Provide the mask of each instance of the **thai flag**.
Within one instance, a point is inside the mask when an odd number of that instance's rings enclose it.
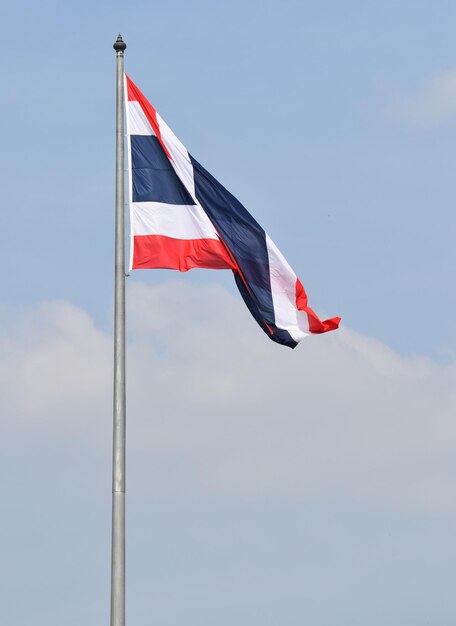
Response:
[[[125,76],[126,121],[129,167],[129,196],[131,223],[130,269],[159,268],[175,269],[184,272],[193,268],[232,269],[239,291],[251,313],[260,326],[273,341],[294,348],[301,339],[311,333],[322,333],[337,329],[340,321],[338,317],[322,321],[308,305],[305,291],[300,281],[274,243],[241,203],[193,158],[129,77]]]

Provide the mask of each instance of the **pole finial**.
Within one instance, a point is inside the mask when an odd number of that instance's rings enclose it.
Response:
[[[116,41],[113,45],[114,50],[117,52],[123,52],[126,48],[127,46],[123,40],[120,31]]]

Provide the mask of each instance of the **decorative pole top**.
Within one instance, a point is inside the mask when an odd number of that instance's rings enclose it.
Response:
[[[116,41],[113,45],[114,50],[118,53],[123,53],[127,46],[123,40],[120,32],[119,34]]]

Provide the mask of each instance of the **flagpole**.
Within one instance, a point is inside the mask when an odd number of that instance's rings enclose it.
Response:
[[[115,228],[115,293],[114,316],[114,388],[113,411],[113,456],[112,479],[112,533],[111,556],[111,626],[125,626],[125,462],[126,408],[125,363],[125,238],[124,215],[124,95],[123,86],[124,64],[124,53],[126,46],[120,34],[113,46],[116,53],[116,186],[115,203],[116,207]]]

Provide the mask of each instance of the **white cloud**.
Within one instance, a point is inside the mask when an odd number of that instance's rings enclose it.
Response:
[[[253,499],[276,502],[309,499],[350,501],[385,510],[418,510],[434,514],[456,509],[453,485],[456,468],[456,427],[453,408],[456,403],[456,365],[445,366],[424,358],[403,358],[373,338],[364,337],[344,327],[338,332],[305,340],[294,352],[272,343],[258,330],[241,301],[217,286],[195,287],[177,281],[156,288],[134,283],[129,293],[128,394],[128,426],[129,460],[134,472],[141,465],[145,474],[154,476],[158,466],[161,479],[153,478],[145,495],[182,501],[187,498],[232,500]],[[10,434],[26,425],[26,437],[78,437],[82,447],[110,437],[112,353],[110,336],[96,329],[87,314],[68,303],[51,302],[25,313],[3,328],[0,357],[1,393],[8,411],[6,429]]]
[[[397,96],[388,108],[388,114],[415,125],[423,127],[435,127],[456,121],[456,68],[445,71],[425,80],[414,92]]]
[[[4,430],[17,437],[15,442],[18,446],[23,441],[44,438],[54,442],[63,435],[71,437],[76,433],[96,436],[97,432],[101,437],[101,430],[109,415],[108,403],[111,396],[112,346],[109,337],[95,328],[88,314],[67,302],[51,301],[23,312],[13,319],[4,313],[0,338],[0,392],[2,400],[2,421]]]

